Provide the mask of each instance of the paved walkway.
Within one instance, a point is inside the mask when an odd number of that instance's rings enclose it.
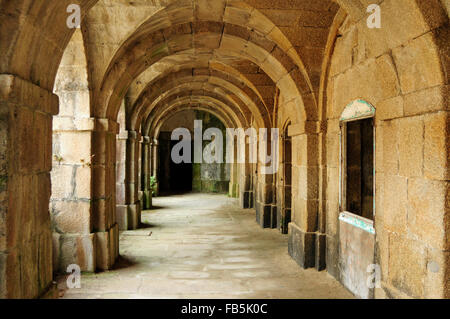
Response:
[[[188,194],[168,197],[154,198],[155,210],[143,212],[142,219],[144,224],[140,230],[122,232],[120,238],[120,249],[121,259],[115,270],[96,274],[84,274],[81,280],[82,288],[67,290],[63,298],[232,298],[352,298],[352,295],[327,273],[313,270],[302,270],[287,254],[287,235],[282,235],[276,230],[261,229],[256,223],[254,210],[239,210],[236,200],[220,195]],[[64,287],[64,281],[61,277],[59,286]]]

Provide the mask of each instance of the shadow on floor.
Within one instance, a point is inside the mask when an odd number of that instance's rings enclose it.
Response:
[[[138,264],[138,263],[134,261],[123,256],[119,256],[113,268],[113,270],[118,270],[128,268]]]
[[[149,210],[159,210],[167,208],[165,207],[160,206],[152,205],[153,206],[149,209],[144,210],[144,211]]]
[[[139,229],[150,229],[152,228],[161,227],[160,225],[148,223],[149,222],[141,222],[139,225]]]

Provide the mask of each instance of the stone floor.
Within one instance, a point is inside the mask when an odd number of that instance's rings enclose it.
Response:
[[[232,298],[354,298],[351,294],[327,273],[300,269],[287,253],[287,236],[281,234],[276,230],[261,229],[256,223],[254,210],[239,209],[236,200],[222,195],[187,194],[174,196],[154,198],[155,210],[143,212],[142,219],[144,224],[140,230],[122,232],[120,238],[120,250],[121,258],[115,270],[96,274],[83,274],[81,281],[82,289],[60,290],[61,298]],[[59,280],[59,288],[64,289],[65,281],[63,276]]]

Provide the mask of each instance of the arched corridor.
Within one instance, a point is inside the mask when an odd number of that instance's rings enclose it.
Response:
[[[450,69],[449,0],[325,0],[38,0],[0,0],[0,299],[58,297],[54,279],[78,269],[87,286],[77,291],[67,291],[65,296],[101,297],[118,295],[154,297],[166,295],[146,287],[145,280],[162,282],[160,288],[177,286],[175,297],[185,296],[183,272],[202,286],[206,279],[217,283],[212,294],[228,297],[231,290],[246,296],[303,298],[348,296],[346,289],[359,298],[450,298],[449,136],[448,89]],[[240,244],[250,251],[235,272],[222,252]],[[109,281],[117,274],[134,282],[132,291],[122,290]],[[166,242],[173,241],[184,244],[192,238],[190,256],[176,258],[181,252]],[[254,281],[239,279],[239,273],[254,276]],[[168,227],[147,227],[157,221]],[[169,265],[159,273],[157,263]],[[251,272],[256,262],[262,272]],[[266,282],[264,276],[278,272]]]

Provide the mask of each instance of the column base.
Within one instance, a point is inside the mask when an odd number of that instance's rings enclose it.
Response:
[[[143,193],[142,206],[143,210],[150,210],[152,206],[152,192],[149,190],[144,190]]]
[[[117,224],[114,224],[108,231],[95,233],[96,237],[96,242],[97,246],[96,253],[96,268],[100,270],[110,270],[114,265],[119,255],[119,228]]]
[[[272,229],[276,229],[277,227],[277,219],[278,219],[277,215],[277,211],[278,209],[276,204],[272,204],[271,207],[271,227]]]
[[[264,204],[257,202],[256,205],[256,220],[259,225],[263,228],[274,228],[273,221],[273,205],[271,204]],[[275,226],[276,228],[276,224],[275,222]]]
[[[230,183],[229,188],[229,196],[232,198],[238,198],[239,196],[239,184],[234,183]]]
[[[53,233],[53,268],[55,272],[67,274],[67,266],[74,264],[79,266],[81,271],[86,272],[95,272],[97,269],[102,270],[110,270],[119,256],[119,232],[118,225],[114,224],[108,231],[85,234],[65,234]]]
[[[315,267],[315,245],[316,233],[307,233],[301,230],[298,226],[291,222],[289,225],[289,233],[288,250],[289,254],[297,263],[301,267],[305,269]]]
[[[94,272],[96,269],[96,250],[97,246],[95,233],[85,234],[65,234],[53,233],[53,266],[54,272],[61,273],[67,273],[67,267],[73,264],[78,265],[83,272]]]
[[[139,227],[141,219],[141,210],[140,203],[139,201],[134,204],[130,205],[116,205],[116,220],[120,231],[133,230]]]
[[[239,197],[240,203],[240,207],[244,209],[247,209],[254,208],[253,197],[253,191],[244,191],[246,192],[242,192]]]

